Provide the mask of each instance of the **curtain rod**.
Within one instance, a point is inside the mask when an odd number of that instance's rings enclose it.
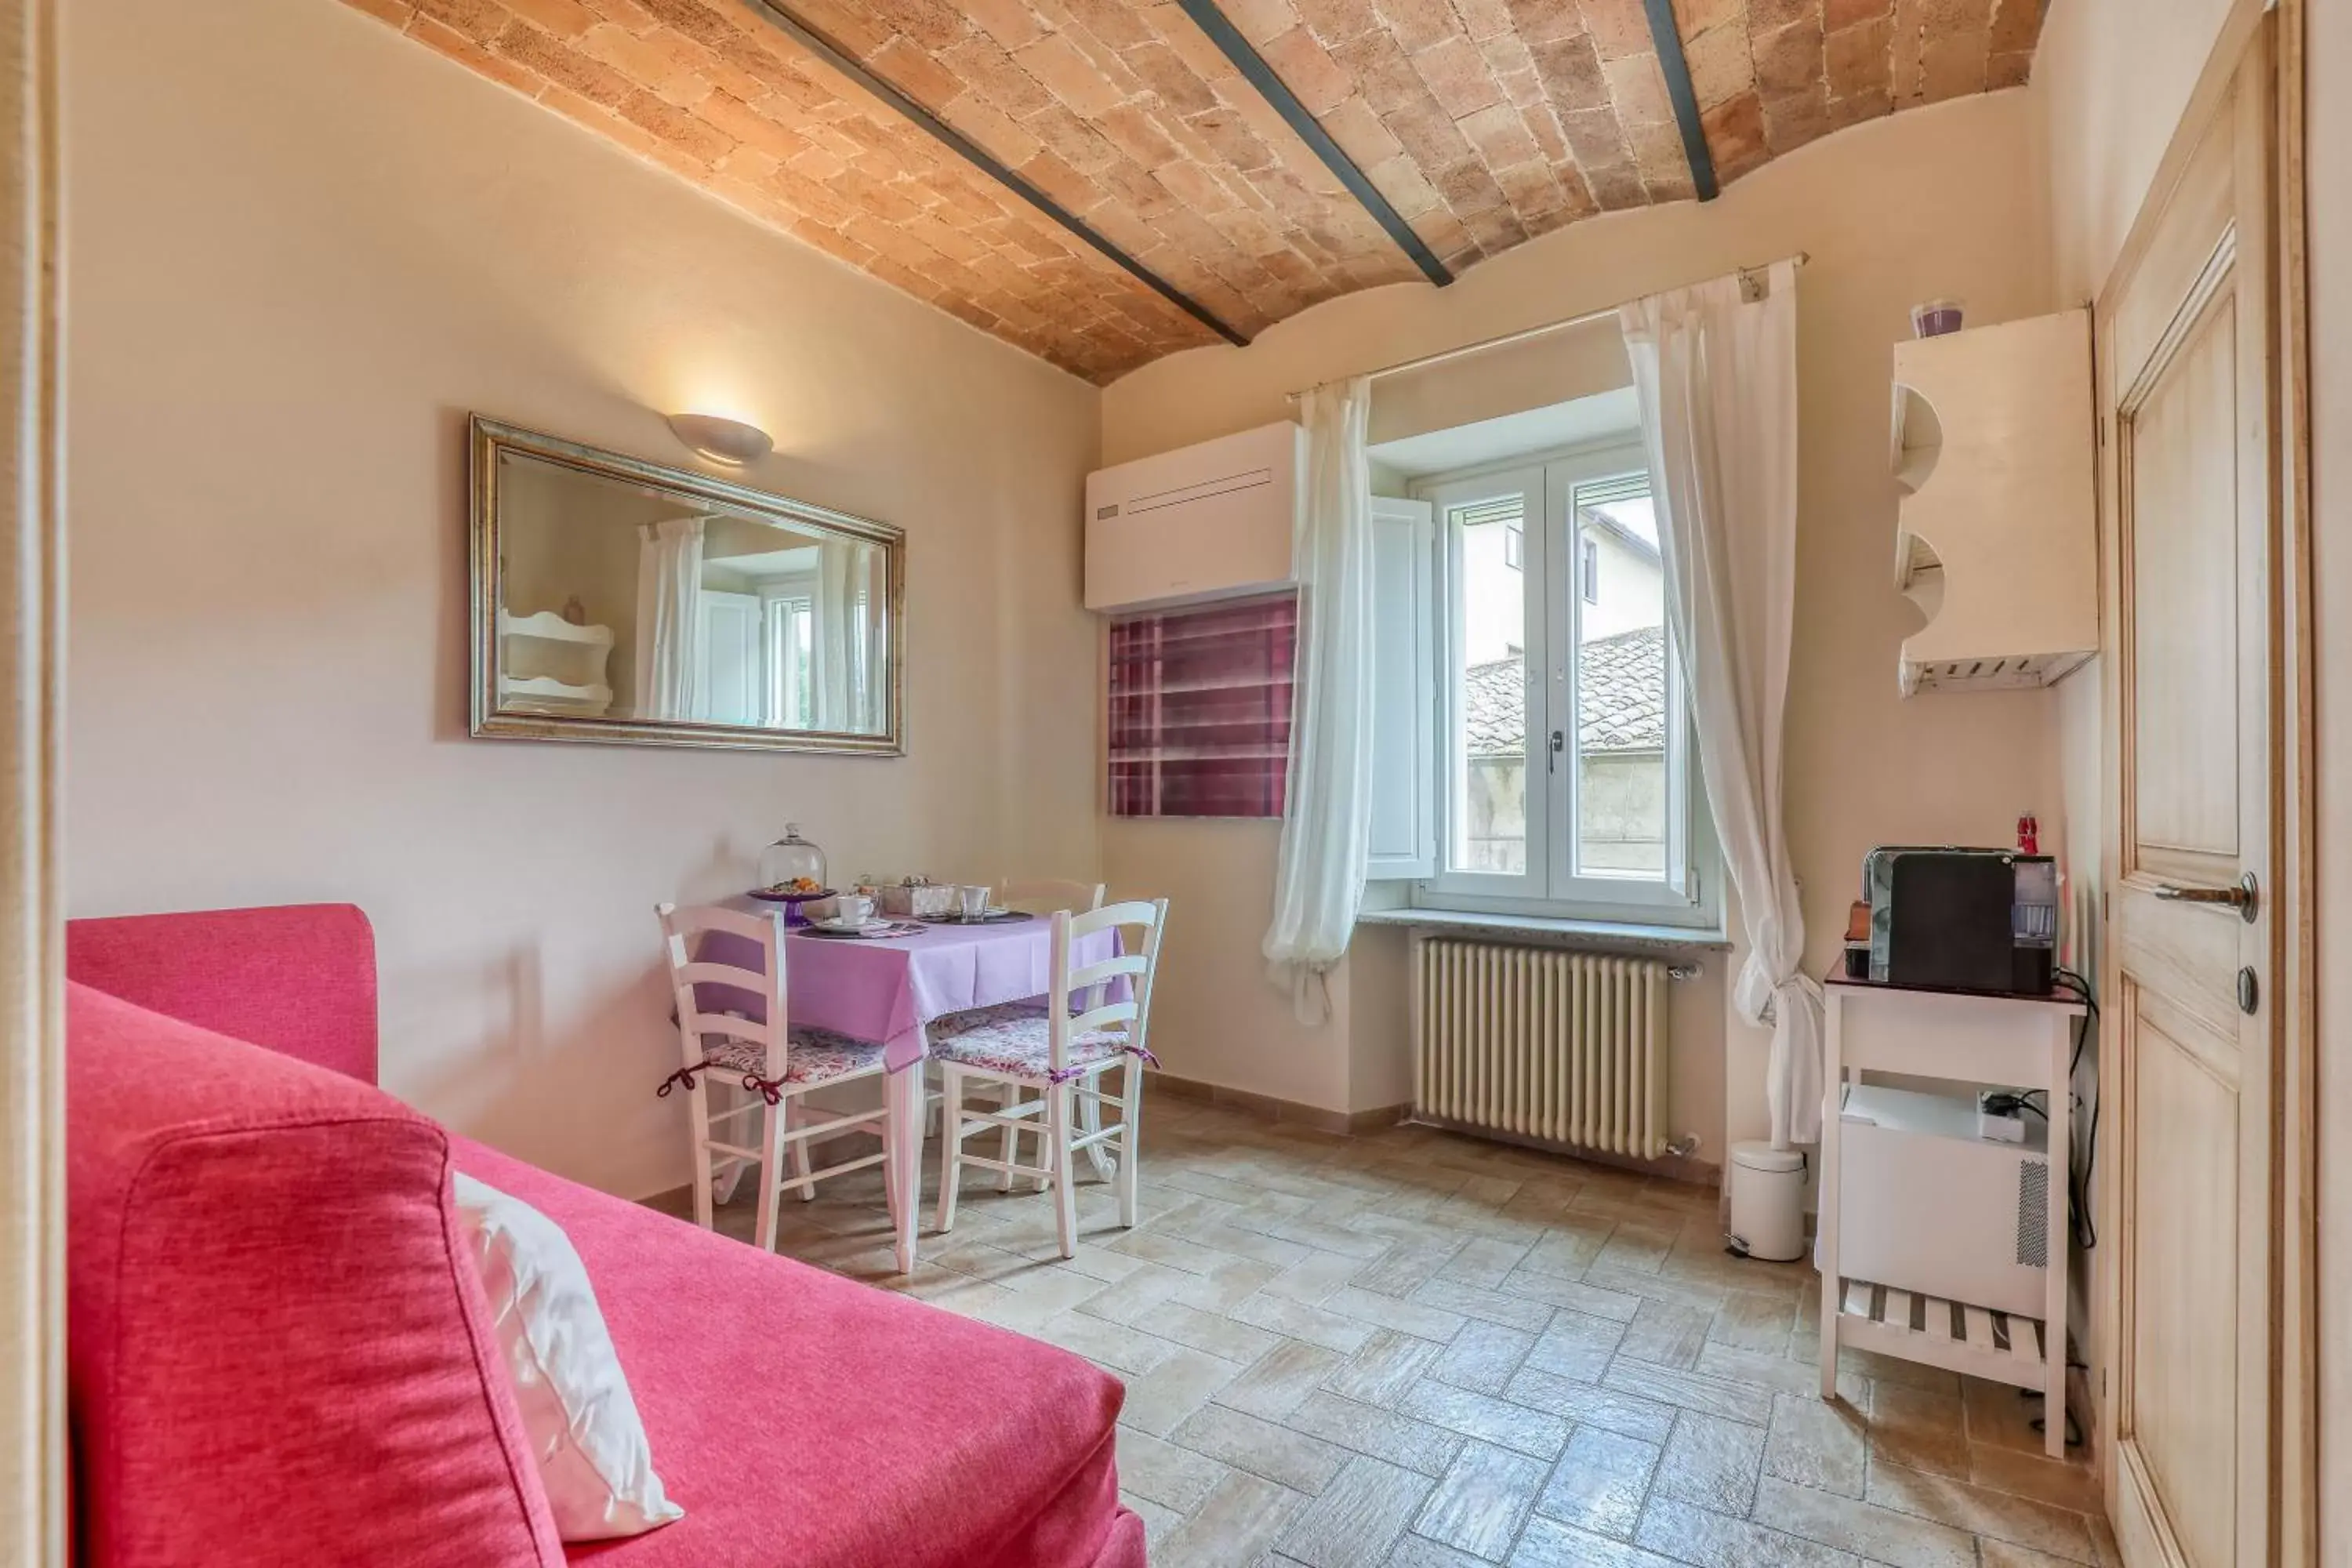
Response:
[[[1374,383],[1391,376],[1422,369],[1599,321],[1615,316],[1629,300],[1575,316],[1424,355],[1369,372],[1366,379]],[[1737,268],[1734,275],[1745,277],[1768,270],[1771,263]],[[1790,258],[1800,269],[1809,262],[1809,253],[1800,251]],[[1295,404],[1306,395],[1304,389],[1286,394],[1287,400]]]

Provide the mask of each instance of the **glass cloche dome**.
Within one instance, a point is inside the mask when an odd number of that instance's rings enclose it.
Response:
[[[761,854],[760,884],[762,890],[776,895],[814,896],[829,891],[825,857],[819,847],[801,837],[798,824],[787,824],[784,837],[768,846]]]

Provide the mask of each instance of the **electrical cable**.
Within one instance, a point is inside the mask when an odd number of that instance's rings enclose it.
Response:
[[[2090,1100],[2081,1174],[2068,1171],[2070,1204],[2077,1244],[2086,1252],[2097,1247],[2097,1234],[2088,1201],[2095,1173],[2102,1095],[2095,1091]],[[2087,1011],[2078,1021],[2069,1070],[2070,1101],[2079,1112],[2083,1100],[2072,1092],[2072,1080],[2079,1069],[2099,1016],[2099,1007],[2089,981],[2078,973],[2060,966],[2053,972],[2056,985],[2080,999]]]

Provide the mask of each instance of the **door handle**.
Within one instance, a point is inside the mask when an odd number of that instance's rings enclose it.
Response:
[[[2220,888],[2191,887],[2169,883],[2158,883],[2152,891],[2158,900],[2194,904],[2222,906],[2235,910],[2245,922],[2252,923],[2258,918],[2260,903],[2258,880],[2252,872],[2243,875],[2237,885]]]

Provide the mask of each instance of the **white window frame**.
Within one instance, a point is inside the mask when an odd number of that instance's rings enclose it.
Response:
[[[762,589],[762,642],[768,686],[767,703],[769,726],[776,728],[814,728],[814,711],[793,712],[793,703],[804,672],[802,650],[794,632],[814,615],[813,592],[768,587]]]
[[[1523,903],[1547,898],[1549,809],[1537,809],[1535,763],[1543,740],[1535,718],[1545,710],[1541,673],[1549,668],[1548,617],[1538,585],[1545,582],[1550,542],[1544,502],[1546,474],[1541,464],[1521,464],[1436,479],[1414,488],[1433,505],[1438,544],[1439,657],[1434,752],[1437,855],[1434,874],[1418,885],[1442,896]],[[1526,826],[1526,870],[1520,874],[1449,869],[1455,858],[1457,822],[1453,807],[1467,788],[1468,755],[1457,745],[1466,705],[1465,628],[1457,610],[1464,569],[1461,533],[1454,520],[1458,510],[1517,495],[1523,499],[1519,566],[1526,596],[1523,606],[1523,701],[1529,717],[1528,748],[1529,805]]]
[[[1431,478],[1412,486],[1412,494],[1433,504],[1437,539],[1437,615],[1433,800],[1437,854],[1433,873],[1412,884],[1412,904],[1431,910],[1706,930],[1721,928],[1719,858],[1698,779],[1680,660],[1670,652],[1667,663],[1669,705],[1685,710],[1685,722],[1668,728],[1665,763],[1670,803],[1666,877],[1660,880],[1576,874],[1573,863],[1579,769],[1561,765],[1576,726],[1575,658],[1585,605],[1573,499],[1580,486],[1640,470],[1645,459],[1638,440],[1618,439]],[[1453,510],[1515,489],[1526,497],[1527,531],[1523,558],[1528,600],[1524,656],[1529,688],[1527,871],[1521,875],[1453,870],[1455,798],[1467,778],[1455,743],[1462,704],[1462,630],[1456,610],[1462,567]],[[1577,569],[1553,574],[1549,563],[1571,562]],[[1561,736],[1561,751],[1549,747],[1554,730]]]

